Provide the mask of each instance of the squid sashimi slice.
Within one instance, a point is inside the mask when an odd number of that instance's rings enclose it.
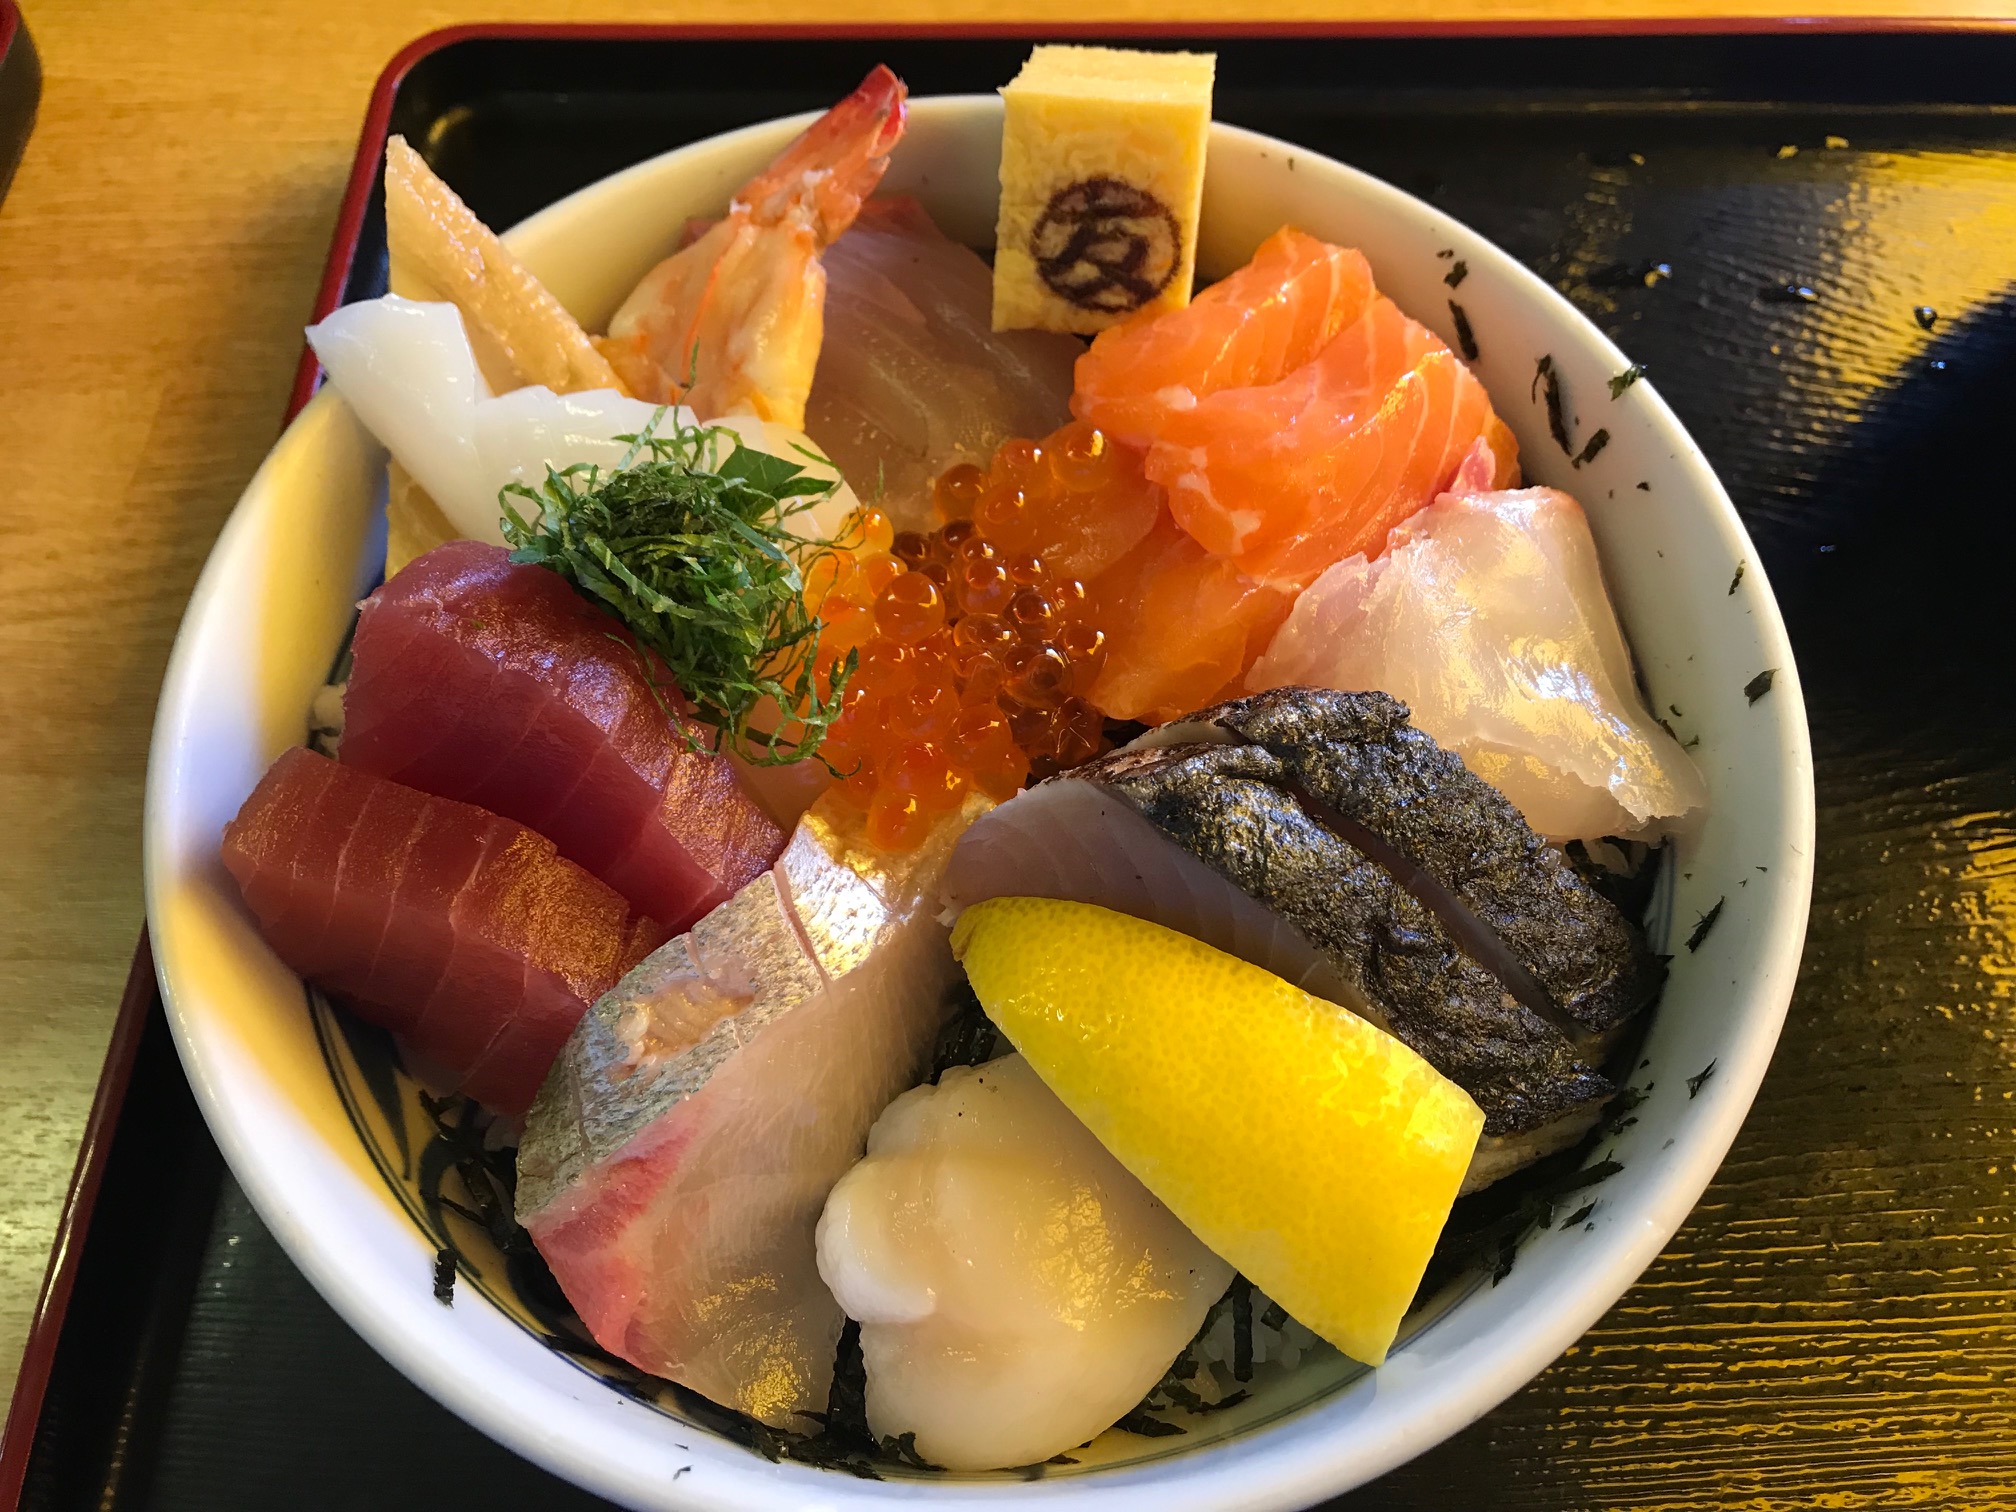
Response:
[[[1393,532],[1382,557],[1354,555],[1329,568],[1305,593],[1247,678],[1253,689],[1299,684],[1387,691],[1410,706],[1413,722],[1511,800],[1534,829],[1554,840],[1648,834],[1706,804],[1706,785],[1688,755],[1648,712],[1636,688],[1629,652],[1604,585],[1596,548],[1581,506],[1563,492],[1537,489],[1448,493]]]
[[[1283,621],[1294,599],[1291,592],[1249,578],[1230,562],[1209,553],[1165,515],[1144,540],[1088,587],[1098,623],[1108,629],[1109,656],[1088,698],[1111,718],[1162,722],[1210,702],[1234,684]]]
[[[669,435],[675,426],[695,423],[691,411],[648,403],[609,389],[562,393],[537,385],[494,397],[481,373],[461,314],[452,303],[422,303],[392,295],[343,306],[306,333],[336,390],[400,465],[395,481],[403,494],[418,489],[430,505],[419,541],[447,534],[502,544],[500,490],[511,484],[539,487],[550,469],[582,463],[612,469],[634,450],[626,435]],[[715,464],[740,443],[803,466],[809,491],[838,476],[801,432],[748,415],[718,422],[730,434],[711,441],[702,463]],[[828,498],[791,516],[793,528],[830,539],[859,504],[842,483]],[[408,500],[399,512],[410,527],[415,513]]]
[[[1275,383],[1313,358],[1341,330],[1359,318],[1375,294],[1370,266],[1358,251],[1329,244],[1285,226],[1265,241],[1246,265],[1204,290],[1183,309],[1143,314],[1101,333],[1077,365],[1073,412],[1130,445],[1147,445],[1165,420],[1216,393]]]
[[[519,1160],[516,1211],[595,1340],[631,1363],[776,1426],[806,1428],[802,1414],[826,1410],[842,1313],[818,1273],[814,1230],[831,1187],[862,1155],[869,1129],[894,1096],[917,1082],[956,974],[935,894],[954,840],[987,803],[972,797],[916,850],[893,858],[871,850],[828,799],[809,811],[776,867],[643,963],[594,1006],[561,1053],[528,1118]]]
[[[997,446],[1011,436],[1044,436],[1068,420],[1073,364],[1084,347],[1069,335],[1031,331],[996,333],[991,328],[992,274],[978,254],[945,236],[912,198],[871,199],[854,225],[823,256],[828,282],[824,337],[806,412],[805,429],[847,477],[873,497],[899,530],[932,531],[942,522],[932,511],[932,482],[960,462],[984,466]]]
[[[344,996],[362,1016],[399,1034],[415,1053],[459,1080],[460,1090],[508,1116],[524,1113],[552,1061],[587,1006],[664,939],[667,932],[525,827],[472,806],[420,793],[296,747],[278,758],[224,832],[222,857],[275,953],[306,979]]]
[[[620,634],[618,624],[543,566],[513,563],[504,548],[460,540],[437,548],[405,569],[364,602],[354,639],[341,754],[343,763],[436,795],[476,804],[537,830],[647,915],[683,929],[767,869],[784,847],[785,833],[743,789],[726,757],[694,748],[668,707],[679,699],[669,674]]]

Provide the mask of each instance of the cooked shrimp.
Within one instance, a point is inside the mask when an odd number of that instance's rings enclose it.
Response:
[[[878,185],[905,123],[906,86],[887,68],[879,65],[856,91],[827,112],[735,197],[726,216],[688,246],[650,271],[619,309],[598,347],[637,396],[656,402],[684,402],[705,420],[743,412],[801,430],[822,339],[826,281],[819,254],[852,224],[863,201]]]

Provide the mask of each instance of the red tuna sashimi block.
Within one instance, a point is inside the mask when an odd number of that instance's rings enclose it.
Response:
[[[639,912],[683,930],[772,864],[783,849],[785,834],[743,789],[726,758],[693,749],[654,693],[641,655],[614,618],[587,601],[549,568],[511,563],[506,548],[456,540],[414,561],[365,601],[355,634],[340,759],[345,764],[516,820],[553,840],[561,853],[623,894]],[[669,674],[657,666],[658,686],[677,699]]]
[[[460,1090],[505,1114],[523,1114],[561,1047],[588,1006],[670,934],[662,924],[637,915],[618,893],[557,853],[553,843],[517,823],[463,803],[437,798],[296,747],[278,758],[224,832],[222,855],[268,941],[291,969],[347,999],[360,1015],[400,1035],[412,1050],[460,1079]]]

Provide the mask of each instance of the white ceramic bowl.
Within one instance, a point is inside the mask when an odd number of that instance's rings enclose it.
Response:
[[[1615,596],[1656,706],[1678,705],[1714,798],[1706,823],[1683,846],[1653,934],[1676,959],[1644,1051],[1656,1089],[1613,1145],[1625,1170],[1600,1186],[1592,1227],[1535,1234],[1503,1284],[1457,1286],[1376,1373],[1333,1360],[1258,1382],[1252,1400],[1174,1440],[1107,1435],[1080,1467],[1028,1483],[1007,1476],[870,1482],[790,1463],[772,1464],[664,1408],[638,1401],[549,1345],[495,1254],[465,1228],[451,1235],[472,1259],[452,1309],[430,1294],[436,1232],[413,1172],[426,1121],[383,1046],[313,1001],[263,945],[217,858],[220,832],[275,754],[304,737],[304,715],[382,558],[381,453],[327,391],[301,412],[249,486],[208,561],[178,638],[159,709],[148,792],[145,871],[154,950],[175,1036],[213,1133],[263,1218],[320,1291],[387,1358],[455,1411],[531,1459],[614,1500],[639,1508],[858,1508],[894,1500],[1186,1509],[1302,1506],[1372,1478],[1452,1434],[1538,1373],[1618,1298],[1676,1230],[1723,1158],[1765,1071],[1792,988],[1807,918],[1813,834],[1810,758],[1800,687],[1779,615],[1741,524],[1707,464],[1648,381],[1611,400],[1605,382],[1627,359],[1532,273],[1428,204],[1294,146],[1221,125],[1213,128],[1199,259],[1205,276],[1227,272],[1284,221],[1367,252],[1383,291],[1453,342],[1445,250],[1469,264],[1460,295],[1482,353],[1474,365],[1521,442],[1530,478],[1570,488],[1588,507]],[[804,125],[803,119],[754,127],[668,154],[585,189],[518,226],[506,239],[566,305],[595,329],[691,215],[718,214],[730,192]],[[991,242],[1002,113],[995,97],[920,99],[885,186],[919,195],[949,233],[979,247]],[[1552,354],[1576,439],[1606,427],[1611,443],[1589,466],[1571,470],[1529,390],[1540,354]],[[1728,907],[1697,953],[1680,945],[1696,918],[1724,896]],[[1753,705],[1743,686],[1768,667],[1777,682]],[[1716,1074],[1690,1097],[1685,1078],[1713,1062]]]

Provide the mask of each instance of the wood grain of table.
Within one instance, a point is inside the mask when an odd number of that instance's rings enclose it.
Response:
[[[27,17],[47,74],[38,127],[0,217],[0,487],[9,505],[0,562],[0,1407],[11,1384],[142,912],[139,845],[143,773],[154,700],[181,610],[221,522],[275,435],[368,93],[381,66],[404,42],[439,26],[475,19],[704,21],[1227,18],[1388,19],[1424,11],[1399,1],[1297,0],[1251,8],[1226,0],[990,4],[983,0],[866,0],[845,11],[826,0],[555,0],[414,4],[407,0],[209,0],[172,8],[123,0],[27,0]],[[1597,0],[1568,5],[1461,0],[1433,8],[1439,19],[1775,15],[1785,2],[1674,5]],[[1843,16],[1984,17],[2001,7],[1880,0],[1819,8]]]

